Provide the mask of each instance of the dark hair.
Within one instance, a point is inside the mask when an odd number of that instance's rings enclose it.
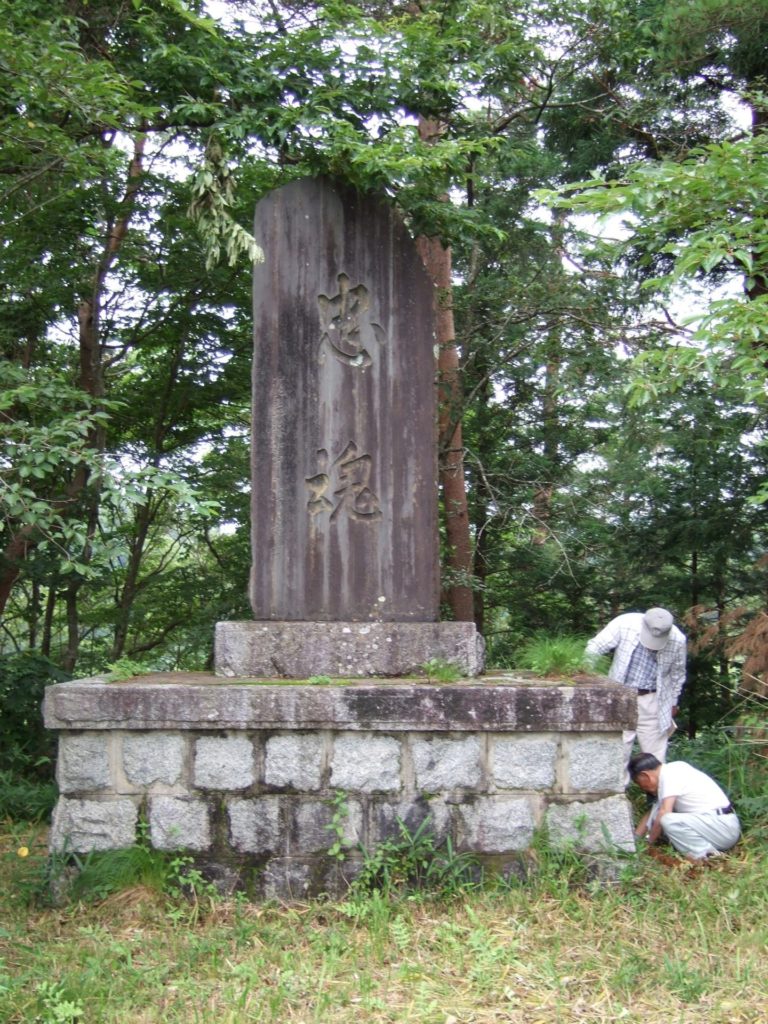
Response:
[[[640,773],[651,771],[661,766],[661,762],[652,754],[648,753],[641,753],[631,758],[628,764],[628,771],[631,778],[635,780]]]

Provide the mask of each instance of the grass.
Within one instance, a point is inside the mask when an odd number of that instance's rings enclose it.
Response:
[[[146,882],[93,901],[53,909],[40,903],[46,859],[44,827],[20,823],[0,829],[0,1020],[15,1024],[38,1021],[44,1024],[192,1024],[245,1024],[353,1024],[566,1024],[626,1021],[635,1024],[756,1024],[765,1020],[764,994],[768,989],[768,852],[750,838],[730,856],[703,872],[665,868],[646,856],[638,857],[620,885],[601,889],[564,884],[555,867],[543,870],[533,885],[457,892],[451,900],[415,898],[386,899],[377,891],[347,902],[286,906],[249,904],[239,900],[191,899]]]
[[[570,676],[586,672],[600,674],[606,674],[611,663],[608,657],[587,657],[585,651],[587,638],[570,635],[541,635],[528,640],[517,653],[515,660],[516,667],[534,672],[537,676],[550,677]]]

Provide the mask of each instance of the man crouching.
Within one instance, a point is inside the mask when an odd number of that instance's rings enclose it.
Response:
[[[724,791],[710,776],[683,761],[674,761],[663,764],[651,753],[642,753],[630,759],[628,767],[630,778],[646,793],[656,797],[656,803],[643,817],[635,830],[636,837],[645,837],[648,843],[655,843],[663,833],[676,849],[690,861],[696,862],[729,849],[738,842],[741,832],[740,822]]]

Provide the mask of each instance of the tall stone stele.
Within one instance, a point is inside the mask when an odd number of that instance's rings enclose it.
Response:
[[[435,381],[436,363],[432,285],[400,217],[386,202],[323,179],[303,179],[268,194],[256,207],[255,234],[265,258],[255,266],[251,516],[252,556],[250,599],[255,621],[217,624],[216,669],[218,675],[304,678],[311,676],[395,676],[413,673],[431,659],[451,660],[469,676],[482,672],[482,641],[472,623],[439,622],[439,587]]]

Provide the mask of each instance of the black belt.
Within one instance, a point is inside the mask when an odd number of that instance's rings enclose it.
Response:
[[[734,808],[730,804],[725,807],[716,809],[714,812],[718,816],[731,814],[734,813]]]
[[[640,696],[643,695],[647,695],[652,693],[656,693],[656,689],[637,689],[636,693]]]

